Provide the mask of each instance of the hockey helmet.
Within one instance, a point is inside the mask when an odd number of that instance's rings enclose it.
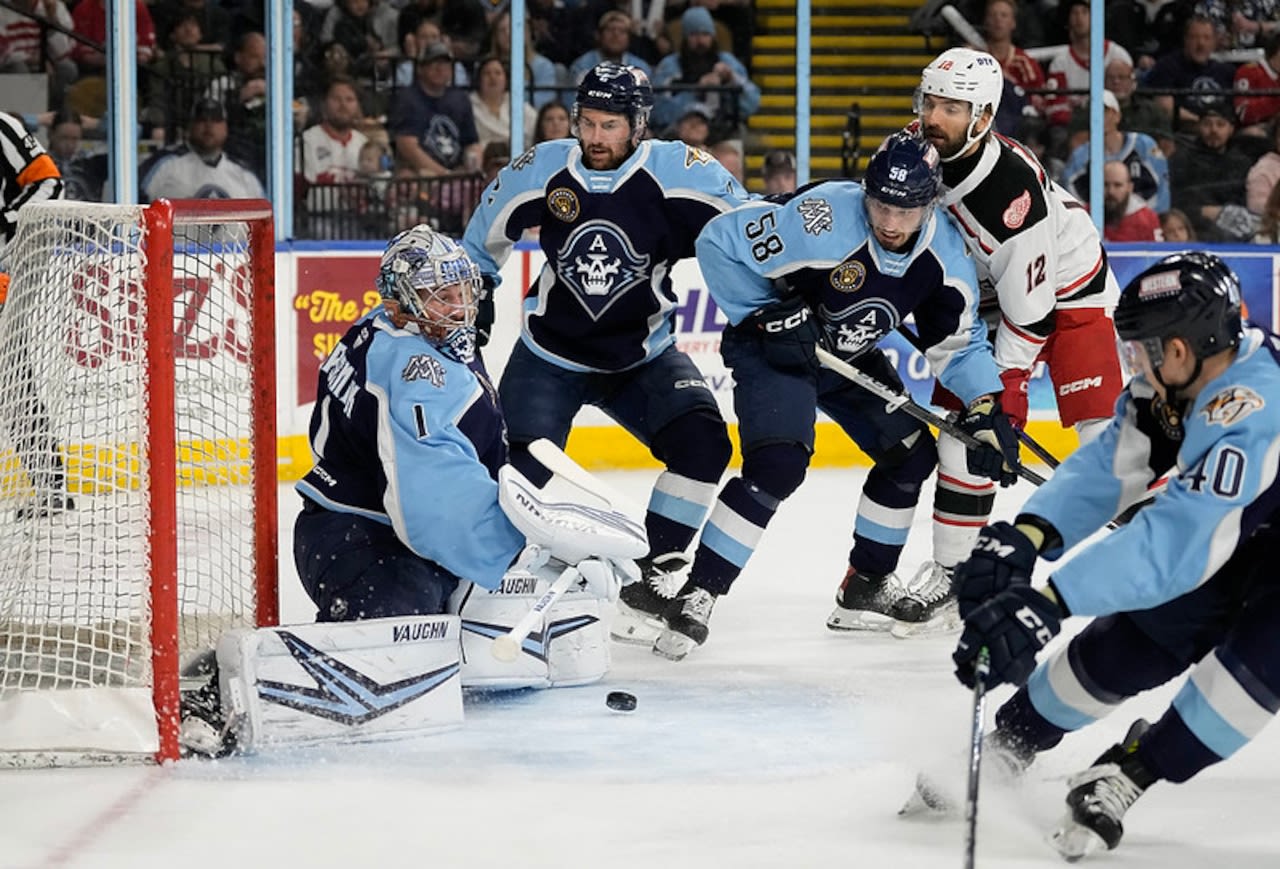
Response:
[[[633,142],[637,142],[643,137],[654,102],[653,90],[646,73],[638,67],[606,61],[598,64],[586,73],[578,87],[572,114],[575,136],[577,122],[581,108],[590,108],[626,116],[631,126]]]
[[[1178,336],[1186,341],[1199,360],[1239,345],[1241,338],[1241,292],[1238,278],[1218,256],[1202,251],[1185,251],[1167,256],[1134,277],[1123,290],[1114,313],[1114,322],[1121,340],[1141,343],[1154,370],[1162,363],[1165,340]]]
[[[993,117],[998,110],[1003,93],[1004,77],[1000,66],[993,56],[985,52],[963,47],[946,50],[923,69],[920,84],[915,93],[914,110],[918,116],[921,112],[925,94],[968,103],[971,110],[965,145],[958,153],[944,159],[953,159],[981,137],[975,131],[985,109],[989,107]]]
[[[458,361],[469,362],[475,356],[478,297],[483,281],[479,268],[458,242],[436,231],[426,224],[420,224],[396,235],[389,243],[382,257],[375,283],[384,305],[395,324],[401,328],[412,322],[441,350]]]
[[[937,196],[941,183],[940,159],[937,150],[911,128],[891,134],[885,139],[869,162],[863,180],[864,188],[868,196],[885,203],[903,208],[910,208],[932,205]]]

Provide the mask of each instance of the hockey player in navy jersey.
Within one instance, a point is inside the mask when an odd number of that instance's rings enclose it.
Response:
[[[1120,842],[1124,812],[1156,781],[1184,782],[1209,765],[1225,759],[1257,735],[1280,706],[1280,589],[1272,559],[1280,540],[1276,511],[1280,503],[1280,338],[1242,321],[1237,277],[1214,255],[1199,252],[1169,255],[1127,284],[1114,314],[1133,376],[1106,430],[1065,460],[1048,483],[1038,488],[1011,525],[1001,521],[983,530],[970,558],[956,569],[964,630],[954,657],[961,681],[972,686],[980,648],[990,653],[989,686],[1006,682],[1022,686],[999,710],[988,742],[1017,770],[1071,732],[1096,721],[1129,697],[1165,683],[1190,668],[1191,674],[1155,725],[1138,722],[1124,739],[1069,782],[1068,817],[1053,839],[1068,859]],[[1053,561],[1091,535],[1168,471],[1169,487],[1131,522],[1076,553],[1038,589],[1029,584],[1037,555]],[[1035,658],[1068,615],[1095,617],[1084,630],[1036,667]]]
[[[869,164],[864,182],[830,181],[807,186],[784,201],[755,201],[711,222],[697,241],[699,264],[711,292],[731,323],[722,336],[721,352],[735,379],[734,400],[743,450],[743,471],[724,486],[706,524],[686,586],[665,613],[668,627],[655,643],[655,652],[677,659],[706,639],[711,608],[741,572],[778,507],[802,482],[813,449],[816,407],[828,414],[876,462],[863,488],[847,571],[827,626],[837,630],[886,630],[893,626],[892,608],[903,592],[893,573],[907,537],[922,485],[936,466],[936,445],[927,426],[907,414],[886,411],[884,400],[817,364],[815,345],[819,341],[880,381],[902,389],[896,370],[876,344],[913,312],[931,370],[969,406],[961,426],[996,446],[973,452],[975,472],[1010,479],[1018,450],[1015,436],[996,400],[1001,384],[984,326],[977,315],[978,290],[974,267],[954,226],[935,210],[940,167],[936,151],[920,137],[904,132],[889,136]]]
[[[1082,442],[1103,430],[1123,383],[1110,313],[1120,292],[1087,209],[1052,179],[1025,147],[992,131],[992,124],[1005,84],[999,63],[989,54],[964,47],[944,51],[923,70],[916,101],[921,133],[938,149],[942,162],[942,206],[957,225],[975,261],[982,290],[981,311],[991,321],[996,358],[1003,384],[1001,405],[1017,427],[1024,428],[1028,413],[1027,384],[1038,361],[1044,361],[1051,379],[1062,426],[1073,426]],[[912,593],[901,605],[901,617],[931,619],[954,608],[953,568],[971,549],[977,530],[988,520],[996,497],[992,483],[966,472],[963,445],[945,434],[939,438],[939,473],[934,499],[934,554],[908,583]],[[962,406],[940,386],[935,390],[934,403],[957,411]]]
[[[709,220],[752,198],[706,151],[682,143],[643,140],[654,95],[645,74],[632,67],[604,61],[589,71],[579,86],[571,117],[575,138],[540,143],[507,166],[488,187],[464,234],[463,245],[492,281],[524,230],[537,227],[546,263],[525,297],[521,333],[499,383],[514,464],[536,481],[541,468],[527,456],[527,444],[542,437],[564,446],[574,417],[584,404],[596,405],[649,447],[665,468],[655,484],[645,517],[652,553],[640,563],[647,581],[624,587],[613,636],[621,640],[651,644],[661,628],[657,618],[670,598],[668,577],[687,564],[686,552],[701,526],[732,452],[727,430],[715,400],[692,360],[675,346],[674,315],[677,300],[668,277],[673,263],[694,254],[694,239]]]

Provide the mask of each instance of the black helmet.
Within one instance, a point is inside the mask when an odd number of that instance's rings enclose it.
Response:
[[[598,64],[588,71],[578,86],[576,99],[573,108],[573,120],[575,124],[581,108],[591,108],[627,116],[632,128],[633,139],[638,140],[647,126],[649,115],[654,103],[653,90],[646,73],[637,67],[606,61]]]
[[[904,208],[910,208],[931,205],[936,199],[941,182],[940,158],[934,146],[917,133],[909,129],[894,133],[887,137],[870,160],[863,179],[866,194],[882,202]]]
[[[1124,289],[1114,313],[1115,325],[1121,340],[1145,341],[1152,364],[1158,366],[1163,356],[1163,340],[1174,337],[1185,339],[1199,360],[1239,345],[1241,338],[1241,293],[1238,278],[1218,256],[1201,251],[1187,251],[1165,257],[1133,278]]]

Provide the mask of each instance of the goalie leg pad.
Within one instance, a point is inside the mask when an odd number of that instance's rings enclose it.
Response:
[[[495,659],[490,650],[494,639],[510,631],[529,611],[540,596],[541,587],[533,575],[514,570],[506,575],[498,589],[490,590],[464,582],[451,599],[450,608],[461,618],[462,638],[461,684],[466,688],[502,690],[580,685],[598,681],[607,673],[610,663],[606,629],[600,617],[600,600],[580,591],[567,591],[545,615],[541,623],[527,636],[515,661],[506,662]]]
[[[463,724],[460,673],[460,623],[455,615],[397,617],[353,622],[313,624],[227,631],[218,642],[217,657],[222,700],[227,716],[233,720],[239,749],[246,751],[275,746],[299,746],[417,735],[453,729]]]

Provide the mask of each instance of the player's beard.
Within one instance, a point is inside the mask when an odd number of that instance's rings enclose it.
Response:
[[[616,145],[607,145],[583,146],[583,161],[587,168],[597,171],[611,171],[620,167],[630,155],[633,149],[627,141]]]
[[[965,140],[963,136],[952,138],[939,128],[935,127],[925,127],[923,131],[924,136],[937,150],[940,158],[944,160],[949,159],[959,154],[965,146]]]

